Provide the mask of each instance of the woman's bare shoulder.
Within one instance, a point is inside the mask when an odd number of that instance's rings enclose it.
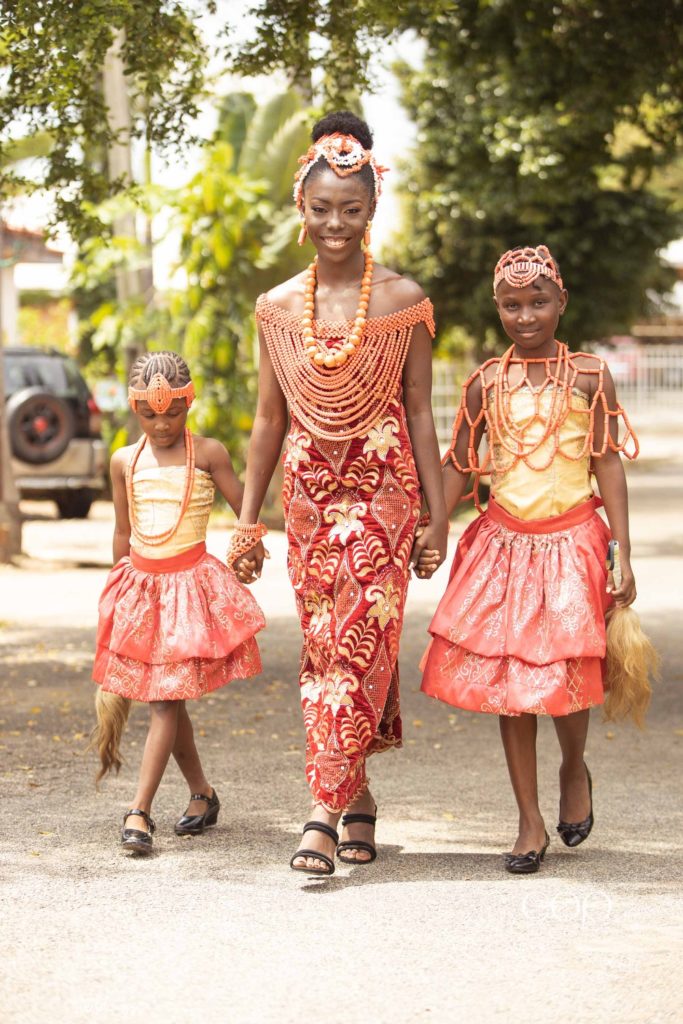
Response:
[[[267,291],[266,296],[269,301],[291,312],[297,314],[302,312],[305,292],[306,272],[302,272]]]
[[[417,304],[423,301],[426,297],[425,293],[421,286],[411,279],[383,266],[375,265],[373,278],[372,299],[372,316],[378,316],[387,315]]]

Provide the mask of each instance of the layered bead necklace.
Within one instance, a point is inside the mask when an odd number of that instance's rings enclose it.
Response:
[[[571,405],[572,375],[567,345],[556,341],[557,349],[555,358],[514,358],[514,345],[500,358],[494,379],[492,399],[489,404],[490,442],[499,445],[516,459],[526,460],[552,439],[546,464],[534,468],[547,468],[554,458],[559,446],[559,432]],[[534,408],[532,420],[544,424],[540,436],[533,440],[528,439],[528,422],[521,427],[517,426],[513,417],[511,403],[513,395],[523,388],[528,388],[533,396]],[[540,387],[534,387],[529,377],[529,364],[544,364],[546,376]],[[521,364],[522,376],[516,384],[510,386],[509,371],[512,363]],[[542,412],[541,403],[548,388],[551,392],[549,408]],[[556,370],[551,371],[551,365],[554,361]]]
[[[342,366],[356,351],[361,344],[366,324],[374,262],[370,252],[367,248],[364,254],[365,260],[363,276],[361,282],[359,303],[350,334],[331,346],[323,340],[316,338],[313,328],[315,309],[315,292],[317,280],[317,255],[308,268],[305,290],[304,315],[301,322],[304,347],[307,355],[318,366],[330,369]]]
[[[195,454],[193,437],[191,431],[186,427],[184,432],[185,448],[185,476],[183,496],[176,521],[171,527],[160,534],[148,534],[141,531],[136,523],[133,489],[133,477],[136,464],[148,439],[146,435],[141,438],[126,469],[125,477],[129,519],[133,536],[141,545],[152,546],[159,546],[170,540],[175,534],[189,505],[193,489],[195,474]]]

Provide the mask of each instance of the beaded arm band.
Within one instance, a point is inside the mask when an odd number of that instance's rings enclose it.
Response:
[[[249,524],[237,523],[234,527],[227,553],[227,565],[232,568],[237,560],[245,554],[252,550],[261,538],[266,535],[268,531],[262,523]]]

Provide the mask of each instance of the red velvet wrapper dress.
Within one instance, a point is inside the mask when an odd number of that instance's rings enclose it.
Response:
[[[408,564],[421,505],[421,492],[402,401],[401,372],[415,324],[423,322],[434,333],[432,307],[428,300],[393,315],[368,319],[361,349],[353,358],[355,372],[376,388],[362,424],[351,424],[340,437],[304,405],[296,386],[295,374],[308,372],[299,319],[262,296],[257,305],[257,316],[267,342],[273,364],[290,409],[290,424],[284,458],[284,503],[288,544],[288,566],[304,637],[299,682],[306,734],[306,773],[314,800],[334,812],[348,806],[367,786],[366,759],[370,754],[401,745],[398,660],[399,642],[409,575]],[[315,335],[333,341],[349,334],[351,323],[318,321]],[[383,365],[391,360],[388,391],[381,387]]]
[[[93,679],[105,690],[133,700],[145,702],[197,698],[234,680],[251,677],[262,670],[255,634],[265,626],[264,616],[252,595],[228,567],[206,551],[206,531],[215,489],[210,474],[197,468],[190,503],[174,536],[161,546],[138,543],[111,570],[99,602],[99,619]],[[133,477],[133,498],[139,527],[146,535],[163,534],[175,520],[183,500],[185,467],[173,466],[137,470]]]
[[[467,386],[481,373],[487,430],[493,441],[491,495],[487,511],[468,526],[458,544],[447,588],[429,628],[433,638],[423,660],[423,692],[462,709],[511,716],[527,713],[559,717],[603,703],[604,698],[605,614],[612,601],[606,590],[609,529],[597,511],[590,478],[593,419],[605,409],[599,389],[592,403],[579,388],[570,388],[557,432],[525,458],[516,456],[511,434],[521,431],[529,451],[543,434],[553,402],[554,381],[534,389],[527,378],[510,393],[511,432],[496,436],[491,429],[492,412],[486,392],[492,378],[485,371],[495,359],[475,373],[466,384],[454,435],[465,417]],[[471,451],[469,469],[477,472],[481,467]],[[596,356],[594,372],[603,380]],[[606,417],[623,415],[620,406]],[[627,439],[636,440],[627,422]],[[623,445],[608,442],[613,449],[623,450]]]

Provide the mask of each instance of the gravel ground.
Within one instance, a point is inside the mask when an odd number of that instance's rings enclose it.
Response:
[[[170,767],[155,804],[157,855],[147,860],[122,855],[116,843],[119,820],[130,799],[146,727],[144,708],[135,708],[125,742],[127,763],[119,777],[94,790],[95,757],[84,752],[93,717],[89,677],[98,593],[106,573],[111,527],[110,506],[98,505],[87,523],[56,522],[41,505],[26,505],[25,556],[17,567],[0,567],[0,824],[1,1018],[4,1024],[51,1022],[111,1024],[132,1013],[154,1024],[184,1024],[198,1014],[205,1022],[324,1022],[339,1015],[345,1024],[436,1021],[473,1024],[548,1017],[581,1023],[650,1024],[680,1021],[681,903],[683,827],[680,795],[682,642],[681,615],[683,465],[650,460],[630,472],[639,611],[664,656],[663,680],[656,691],[647,732],[604,724],[595,712],[586,756],[595,780],[595,829],[586,845],[570,852],[555,838],[541,874],[523,879],[504,874],[499,855],[513,840],[516,818],[495,719],[454,710],[420,696],[416,665],[424,647],[427,621],[445,582],[446,568],[431,583],[413,583],[401,649],[406,747],[373,760],[371,774],[380,807],[379,860],[369,867],[340,867],[330,880],[309,879],[286,868],[309,805],[302,774],[303,736],[296,682],[300,639],[284,568],[284,538],[272,534],[269,573],[255,592],[268,614],[269,628],[262,638],[264,673],[256,681],[238,682],[196,704],[192,712],[205,760],[223,804],[218,826],[199,839],[176,839],[171,827],[187,798],[179,773]],[[558,751],[551,723],[543,721],[539,737],[542,804],[551,833],[556,817]],[[209,544],[219,554],[225,545],[224,532],[214,531]]]

